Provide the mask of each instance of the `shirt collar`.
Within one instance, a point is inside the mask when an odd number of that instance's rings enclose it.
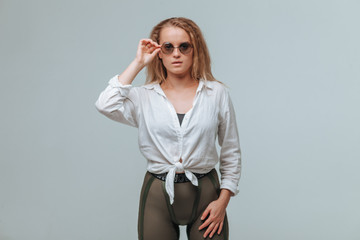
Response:
[[[213,88],[213,82],[211,81],[206,80],[202,79],[200,79],[199,84],[197,91],[197,92],[202,90],[205,86],[208,89],[212,90]]]
[[[196,91],[197,92],[201,91],[204,87],[205,88],[212,90],[213,88],[213,83],[214,82],[202,79],[201,79],[200,78],[198,87]],[[158,93],[163,96],[166,97],[166,96],[159,84],[160,83],[150,83],[142,86],[146,88],[147,89],[153,89]]]
[[[144,87],[148,89],[153,89],[159,94],[165,97],[166,97],[166,96],[159,84],[160,83],[150,83],[143,86]]]

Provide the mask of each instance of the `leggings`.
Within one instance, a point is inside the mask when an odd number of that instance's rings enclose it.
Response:
[[[207,228],[203,228],[200,232],[197,228],[207,219],[200,220],[202,214],[210,202],[217,200],[220,192],[220,186],[218,176],[216,170],[212,169],[208,174],[198,180],[198,187],[194,186],[191,182],[175,183],[174,189],[175,191],[174,205],[170,205],[169,198],[165,188],[165,182],[153,176],[150,172],[146,172],[141,192],[139,208],[138,223],[138,236],[139,240],[179,240],[179,225],[187,225],[186,230],[187,236],[189,240],[204,240],[203,235]],[[228,240],[228,226],[227,215],[225,215],[223,227],[220,236],[216,232],[211,239],[216,240]],[[208,234],[206,239],[210,239]]]

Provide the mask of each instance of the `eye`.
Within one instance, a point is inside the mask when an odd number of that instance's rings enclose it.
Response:
[[[168,50],[173,48],[173,45],[170,43],[164,43],[164,48]]]
[[[186,42],[182,43],[181,43],[179,47],[179,50],[184,54],[186,54],[190,52],[192,47],[192,45],[190,43]]]
[[[190,44],[186,42],[185,43],[181,43],[179,47],[183,49],[184,50],[188,49],[190,46]]]

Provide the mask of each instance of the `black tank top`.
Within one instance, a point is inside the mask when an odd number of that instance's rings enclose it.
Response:
[[[182,123],[182,119],[183,120],[185,114],[183,114],[177,113],[178,118],[181,126]]]

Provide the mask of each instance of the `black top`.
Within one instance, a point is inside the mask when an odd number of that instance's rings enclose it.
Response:
[[[182,120],[183,120],[185,114],[183,114],[177,113],[177,115],[179,119],[180,125],[182,124]]]

